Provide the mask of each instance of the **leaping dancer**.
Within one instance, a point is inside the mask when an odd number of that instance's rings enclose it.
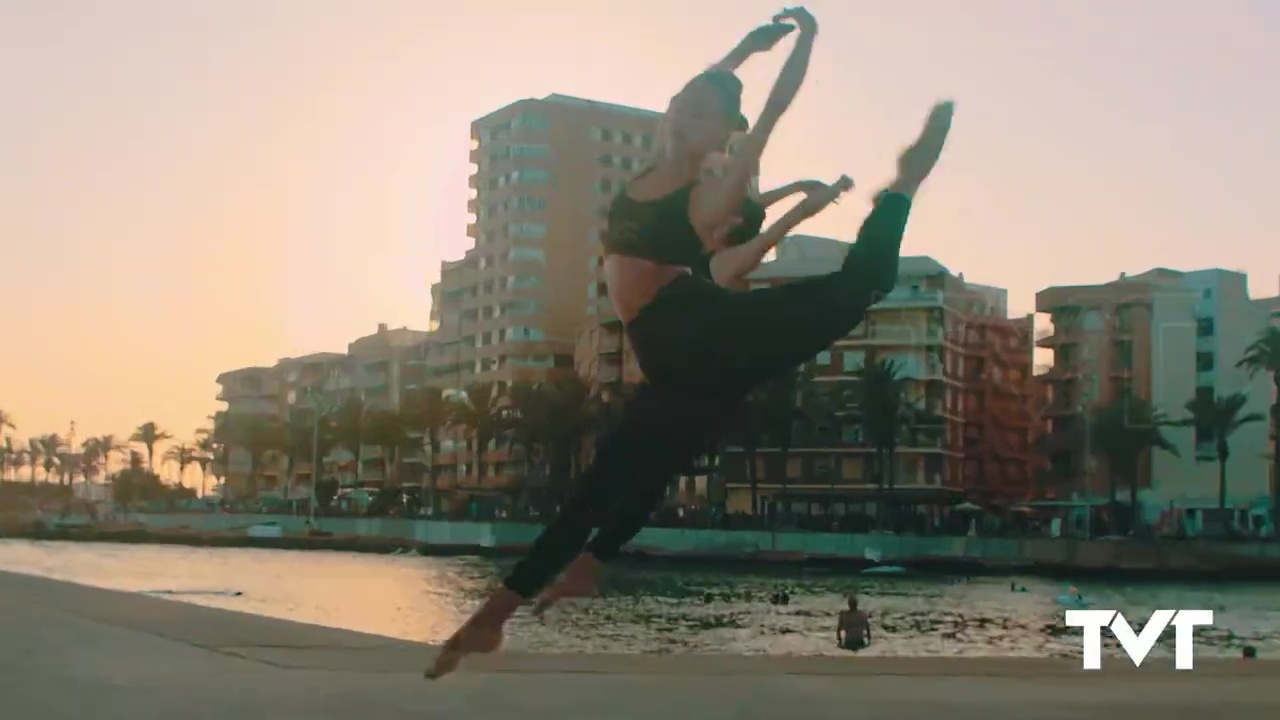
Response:
[[[542,609],[559,598],[593,594],[600,570],[643,527],[671,477],[687,471],[754,388],[804,363],[862,322],[868,308],[893,289],[897,278],[900,245],[914,195],[936,165],[950,128],[954,106],[948,102],[934,107],[919,138],[899,156],[897,178],[881,193],[838,272],[744,293],[724,288],[744,278],[783,237],[850,189],[848,178],[807,194],[806,198],[767,229],[743,243],[731,246],[727,239],[743,217],[749,179],[772,132],[802,85],[817,32],[816,20],[804,9],[793,7],[774,17],[774,24],[752,31],[721,66],[697,75],[672,100],[662,121],[660,153],[652,166],[631,181],[611,206],[605,239],[605,271],[611,301],[626,330],[646,381],[626,406],[620,424],[598,439],[594,460],[579,476],[576,491],[501,586],[445,644],[424,675],[434,679],[453,671],[467,654],[492,652],[502,644],[504,623],[525,603],[547,590],[540,603]],[[705,178],[702,168],[707,156],[723,148],[739,117],[742,85],[731,72],[749,56],[768,49],[788,32],[776,26],[786,22],[798,30],[795,45],[771,91],[763,112],[719,177]],[[692,272],[709,250],[714,252],[709,269],[716,281]]]

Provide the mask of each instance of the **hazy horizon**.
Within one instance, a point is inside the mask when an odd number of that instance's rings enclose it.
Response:
[[[9,317],[0,358],[0,408],[12,414],[22,438],[77,426],[78,435],[125,434],[149,419],[184,440],[215,410],[218,372],[311,352],[340,350],[381,323],[425,329],[438,264],[464,253],[470,121],[520,98],[558,93],[659,110],[687,79],[780,9],[775,2],[714,0],[696,6],[671,0],[616,8],[579,0],[546,0],[534,11],[483,0],[457,7],[404,0],[229,0],[202,3],[154,0],[0,0],[0,71],[10,103],[0,125],[0,218]],[[1048,285],[1096,283],[1159,266],[1185,270],[1218,267],[1247,271],[1255,298],[1280,293],[1280,244],[1263,215],[1274,194],[1270,163],[1280,158],[1280,98],[1268,91],[1280,62],[1280,4],[1234,0],[1186,3],[905,0],[891,5],[819,0],[808,4],[822,27],[808,82],[765,155],[763,185],[850,173],[858,182],[857,196],[801,227],[801,233],[850,238],[897,153],[939,97],[958,101],[954,140],[913,217],[903,253],[931,256],[969,280],[1008,288],[1012,314],[1031,312],[1036,291]],[[758,109],[785,54],[778,52],[743,69],[748,114]]]

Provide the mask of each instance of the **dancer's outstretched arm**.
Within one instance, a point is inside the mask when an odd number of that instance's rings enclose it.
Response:
[[[722,286],[736,289],[741,288],[747,275],[758,267],[766,254],[802,222],[829,206],[852,187],[852,180],[845,175],[831,185],[823,185],[821,189],[809,193],[806,199],[790,210],[761,233],[745,243],[720,250],[711,259],[711,272],[713,280]]]
[[[792,8],[774,17],[775,22],[792,21],[799,30],[795,44],[770,93],[763,112],[752,130],[748,132],[723,172],[717,178],[700,182],[693,194],[690,205],[690,218],[702,238],[712,238],[725,219],[735,211],[741,203],[749,180],[778,121],[793,101],[806,75],[814,41],[817,33],[817,25],[812,15],[802,8]]]
[[[767,208],[795,194],[816,192],[826,189],[827,184],[817,180],[802,180],[787,184],[769,191],[761,193],[758,199],[763,206]]]
[[[749,58],[756,54],[770,50],[784,37],[792,32],[796,28],[791,25],[776,22],[756,28],[748,33],[725,57],[711,66],[708,70],[732,73],[739,69]]]

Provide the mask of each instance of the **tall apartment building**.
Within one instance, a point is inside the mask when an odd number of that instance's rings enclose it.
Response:
[[[1256,300],[1257,305],[1268,315],[1270,325],[1274,327],[1280,327],[1280,295]],[[1268,454],[1268,458],[1271,462],[1270,466],[1269,485],[1272,489],[1273,493],[1280,492],[1280,478],[1275,477],[1275,465],[1271,458],[1270,452],[1274,452],[1274,444]],[[1272,438],[1280,431],[1276,421],[1276,416],[1272,414],[1271,427]],[[1280,403],[1280,398],[1276,398],[1273,381],[1272,398],[1272,404]]]
[[[896,458],[896,494],[903,501],[925,505],[944,502],[972,489],[977,500],[1007,504],[1029,496],[1036,464],[1032,447],[1035,409],[1031,390],[1032,346],[1031,319],[1006,319],[1005,291],[967,283],[931,257],[904,257],[901,262],[898,287],[869,313],[865,322],[814,359],[809,366],[818,384],[851,379],[870,362],[892,359],[905,381],[905,403],[914,410],[911,428],[900,433]],[[848,419],[841,427],[821,428],[792,448],[784,468],[777,448],[760,448],[756,453],[757,492],[766,504],[785,495],[791,511],[806,514],[834,501],[872,513],[878,490],[871,463],[873,451],[856,419]],[[794,235],[779,246],[776,259],[762,265],[749,279],[754,289],[836,270],[847,251],[847,244],[826,238]],[[751,512],[745,462],[739,448],[729,448],[722,460],[726,482],[727,507],[734,512]]]
[[[559,369],[572,371],[576,341],[583,328],[596,323],[588,313],[593,304],[599,247],[608,202],[628,177],[638,171],[651,151],[659,113],[554,94],[544,98],[520,100],[472,122],[472,162],[477,166],[470,183],[476,194],[468,205],[476,220],[466,228],[475,245],[458,261],[442,263],[441,280],[432,287],[431,327],[437,339],[426,365],[430,383],[458,389],[473,381],[510,382],[521,379],[540,379]]]
[[[1036,310],[1050,315],[1054,328],[1037,341],[1054,352],[1054,362],[1046,377],[1052,386],[1050,453],[1051,474],[1059,483],[1059,497],[1098,503],[1108,497],[1108,470],[1104,459],[1087,459],[1089,432],[1085,410],[1127,396],[1141,398],[1172,418],[1185,418],[1185,404],[1195,396],[1214,397],[1242,391],[1251,399],[1244,411],[1266,413],[1271,395],[1270,378],[1251,378],[1235,366],[1246,348],[1270,320],[1268,307],[1249,298],[1245,274],[1217,269],[1183,272],[1160,268],[1100,285],[1052,287],[1037,293]],[[1139,500],[1146,522],[1153,522],[1166,507],[1195,508],[1217,507],[1218,475],[1214,440],[1202,429],[1167,427],[1162,432],[1179,450],[1180,457],[1157,451],[1142,459],[1138,471]],[[1267,424],[1260,423],[1241,427],[1232,437],[1227,504],[1243,511],[1263,506],[1268,495]]]
[[[555,94],[543,98],[520,100],[472,122],[472,162],[477,166],[469,182],[476,195],[468,204],[475,218],[466,231],[475,244],[460,260],[442,263],[441,280],[432,287],[431,338],[424,355],[424,383],[459,390],[474,382],[494,382],[500,388],[519,380],[540,380],[560,372],[572,373],[578,337],[599,323],[593,314],[600,246],[608,204],[627,178],[639,171],[652,149],[659,113]],[[445,439],[435,463],[440,480],[456,488],[455,498],[485,515],[498,511],[504,489],[516,481],[522,464],[496,441],[486,448],[478,472],[472,440],[460,431]]]

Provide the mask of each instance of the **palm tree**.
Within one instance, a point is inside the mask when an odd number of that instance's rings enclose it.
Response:
[[[858,374],[859,381],[855,393],[864,435],[873,450],[872,455],[876,479],[883,493],[881,520],[882,528],[891,511],[897,478],[896,452],[909,408],[904,400],[907,379],[901,375],[901,366],[891,359],[878,359],[866,364]]]
[[[7,429],[16,431],[17,429],[11,414],[3,410],[0,410],[0,434],[7,428]]]
[[[28,438],[28,446],[26,452],[26,459],[30,467],[30,482],[34,484],[36,481],[36,471],[40,465],[43,452],[43,444],[40,437]]]
[[[592,392],[591,386],[579,375],[573,374],[560,377],[547,384],[549,422],[544,440],[545,448],[546,485],[539,502],[549,510],[552,504],[565,496],[573,479],[577,475],[586,444],[614,415],[616,407]],[[618,404],[632,392],[632,388],[626,386],[615,389]]]
[[[111,457],[114,453],[124,452],[128,449],[126,445],[117,441],[116,437],[111,433],[98,436],[86,438],[81,447],[83,462],[86,472],[92,471],[95,476],[100,473],[105,479],[109,473],[109,468]]]
[[[169,447],[164,455],[163,460],[177,465],[178,471],[178,475],[177,486],[182,486],[186,467],[196,462],[197,456],[197,452],[195,448],[184,443]]]
[[[508,397],[511,403],[507,427],[511,434],[512,446],[520,446],[523,457],[523,467],[521,487],[525,505],[529,503],[534,478],[542,479],[546,477],[546,467],[544,462],[535,463],[535,458],[545,459],[551,437],[552,424],[554,420],[553,407],[555,389],[544,383],[516,382],[509,388]]]
[[[407,444],[408,436],[399,413],[389,410],[380,409],[370,412],[366,420],[367,429],[365,443],[379,448],[381,456],[382,474],[384,486],[392,486],[392,469],[397,467],[399,452]]]
[[[368,409],[363,397],[353,392],[339,404],[332,416],[332,423],[334,438],[338,444],[352,454],[358,474],[363,462],[362,449],[364,444],[368,418]]]
[[[1280,489],[1276,488],[1280,480],[1280,327],[1271,326],[1261,331],[1258,337],[1247,349],[1237,366],[1248,370],[1251,377],[1261,373],[1271,374],[1273,384],[1273,403],[1270,410],[1272,428],[1272,485],[1270,489],[1272,501],[1272,522],[1273,532],[1280,534]]]
[[[197,436],[196,447],[201,454],[196,458],[202,469],[202,496],[206,494],[205,490],[208,474],[212,468],[215,479],[220,466],[225,477],[229,459],[229,447],[217,434],[213,428],[201,428],[196,431]]]
[[[1267,420],[1266,416],[1258,413],[1240,414],[1249,400],[1246,394],[1237,392],[1225,396],[1213,397],[1197,395],[1184,405],[1189,417],[1176,422],[1176,426],[1195,427],[1198,435],[1202,435],[1215,442],[1217,459],[1219,466],[1219,508],[1225,508],[1227,497],[1227,461],[1230,455],[1229,440],[1231,435],[1242,426]]]
[[[1110,501],[1113,519],[1118,517],[1117,483],[1120,478],[1128,482],[1130,510],[1129,530],[1135,529],[1138,520],[1137,490],[1140,461],[1154,450],[1162,450],[1176,457],[1180,456],[1176,447],[1163,435],[1162,427],[1173,424],[1163,413],[1141,398],[1122,396],[1094,410],[1090,428],[1091,451],[1108,462]]]
[[[259,474],[266,460],[271,453],[284,450],[287,444],[287,432],[282,422],[276,416],[252,414],[245,415],[229,414],[218,423],[214,433],[216,440],[223,445],[224,457],[229,457],[229,453],[232,448],[241,448],[249,455],[250,467],[246,480],[245,495],[250,498],[257,497]]]
[[[431,496],[430,507],[434,513],[437,503],[440,443],[442,432],[449,422],[451,409],[450,405],[444,398],[442,389],[437,387],[420,387],[412,389],[402,400],[401,412],[405,428],[411,432],[422,432],[424,443],[431,453],[427,469],[427,475]]]
[[[6,435],[0,445],[0,481],[7,480],[10,468],[15,465],[19,451],[15,448],[12,437]]]
[[[54,472],[59,466],[59,459],[63,450],[64,442],[60,435],[55,433],[42,436],[36,440],[40,448],[41,466],[45,474],[45,483],[51,482]]]
[[[474,451],[474,461],[476,473],[476,482],[478,486],[483,484],[484,457],[490,441],[495,438],[502,429],[504,420],[501,405],[501,398],[494,383],[488,382],[477,382],[468,384],[464,392],[452,402],[451,424],[468,430],[475,444]]]
[[[13,469],[12,476],[15,481],[19,479],[23,467],[28,462],[29,452],[26,447],[13,442],[11,437],[6,437],[6,445],[12,448],[9,458],[9,463]]]
[[[204,497],[207,493],[207,485],[208,469],[217,452],[216,443],[211,433],[202,428],[196,431],[196,439],[194,445],[194,461],[198,466],[201,472],[200,497]]]
[[[154,455],[156,444],[173,438],[171,434],[159,428],[155,422],[149,421],[137,427],[129,441],[145,445],[148,469],[154,473]]]
[[[318,482],[320,470],[317,462],[328,456],[334,445],[334,435],[332,425],[328,416],[321,414],[317,427],[316,408],[299,408],[291,412],[286,423],[285,433],[286,481],[291,490],[294,480],[295,470],[298,460],[302,459],[313,466],[311,470],[311,484]]]

